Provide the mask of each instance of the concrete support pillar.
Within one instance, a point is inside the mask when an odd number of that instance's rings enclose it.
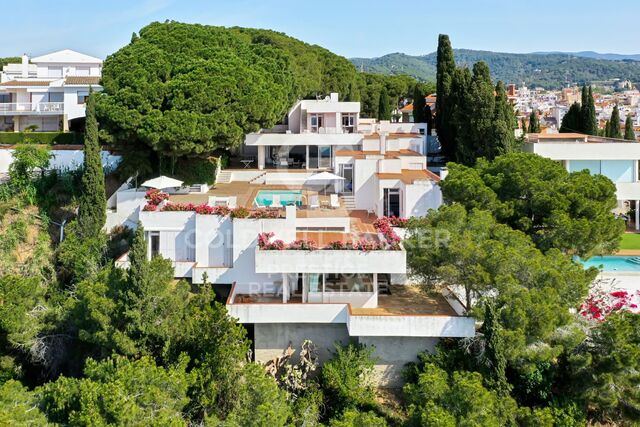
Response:
[[[377,273],[373,273],[373,284],[374,300],[375,306],[373,307],[378,307],[378,296],[379,292],[378,287],[378,275]]]
[[[286,304],[289,299],[289,287],[288,274],[284,273],[283,272],[282,292],[282,302]]]
[[[265,167],[265,156],[266,158],[265,151],[266,150],[265,146],[258,146],[258,161],[257,159],[258,165],[258,169],[262,171]]]
[[[20,116],[14,116],[14,132],[19,132],[20,130]]]
[[[636,231],[640,231],[640,200],[636,200],[635,203],[635,227]]]
[[[305,166],[308,171],[309,168],[310,161],[309,154],[309,146],[307,145],[305,146],[306,152],[306,157]]]
[[[62,116],[62,120],[63,132],[68,132],[69,130],[69,122],[67,117],[67,113]]]

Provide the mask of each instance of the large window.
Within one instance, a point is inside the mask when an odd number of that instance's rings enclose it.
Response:
[[[353,133],[355,129],[356,115],[353,113],[343,113],[342,116],[342,124],[343,132],[352,133]]]
[[[350,274],[328,273],[324,274],[312,273],[308,275],[309,293],[338,293],[361,292],[373,292],[373,274]]]
[[[80,104],[85,104],[87,99],[89,95],[89,92],[87,91],[78,91],[77,94],[77,103]]]
[[[155,231],[154,232],[150,232],[150,257],[152,258],[160,254],[160,236],[159,232]]]
[[[569,160],[569,172],[575,172],[585,170],[589,171],[593,175],[600,174],[605,176],[614,182],[634,182],[634,160]]]
[[[318,114],[311,114],[310,118],[311,126],[311,131],[315,133],[319,132],[319,128],[322,128],[324,125],[323,120],[323,116]]]
[[[77,67],[76,68],[76,73],[75,71],[76,76],[89,76],[90,74],[90,67],[86,66],[79,66]]]

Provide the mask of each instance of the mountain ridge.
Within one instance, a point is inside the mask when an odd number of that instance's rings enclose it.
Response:
[[[491,69],[493,78],[508,83],[524,83],[549,89],[557,89],[568,84],[582,84],[614,79],[630,80],[635,83],[640,82],[640,61],[628,59],[604,59],[579,56],[575,53],[558,53],[550,52],[528,53],[507,53],[482,50],[453,49],[457,65],[470,67],[477,61],[486,61]],[[406,74],[423,81],[435,81],[436,69],[436,52],[415,56],[396,52],[375,58],[350,58],[351,62],[361,71],[383,74]],[[586,50],[582,55],[590,55]]]

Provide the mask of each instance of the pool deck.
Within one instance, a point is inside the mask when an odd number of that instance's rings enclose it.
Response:
[[[640,249],[622,249],[615,253],[615,255],[620,256],[640,256]]]

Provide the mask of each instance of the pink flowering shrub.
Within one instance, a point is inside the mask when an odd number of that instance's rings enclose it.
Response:
[[[300,240],[296,240],[291,243],[287,245],[286,249],[295,250],[317,250],[318,248],[315,242],[311,240],[299,239]]]
[[[269,240],[273,237],[274,233],[270,232],[265,233],[260,233],[258,236],[258,245],[259,249],[264,250],[282,250],[286,249],[286,245],[283,241],[279,239],[272,242]]]
[[[376,219],[373,225],[376,230],[383,235],[388,245],[388,249],[393,250],[400,250],[400,245],[401,239],[395,232],[392,227],[392,219],[388,217],[383,217]]]
[[[640,299],[640,290],[633,293],[623,290],[618,290],[610,292],[602,289],[594,289],[585,302],[580,307],[579,312],[585,319],[600,322],[604,321],[609,314],[620,311],[627,311],[638,312],[638,299]]]
[[[277,209],[262,208],[254,210],[250,212],[248,217],[254,219],[271,219],[278,218],[279,216],[279,210]]]
[[[157,205],[149,203],[148,203],[143,207],[143,211],[156,211],[157,209]]]
[[[149,204],[157,206],[158,205],[165,200],[169,198],[168,194],[157,189],[150,189],[145,193],[145,197],[148,201],[148,205]]]

